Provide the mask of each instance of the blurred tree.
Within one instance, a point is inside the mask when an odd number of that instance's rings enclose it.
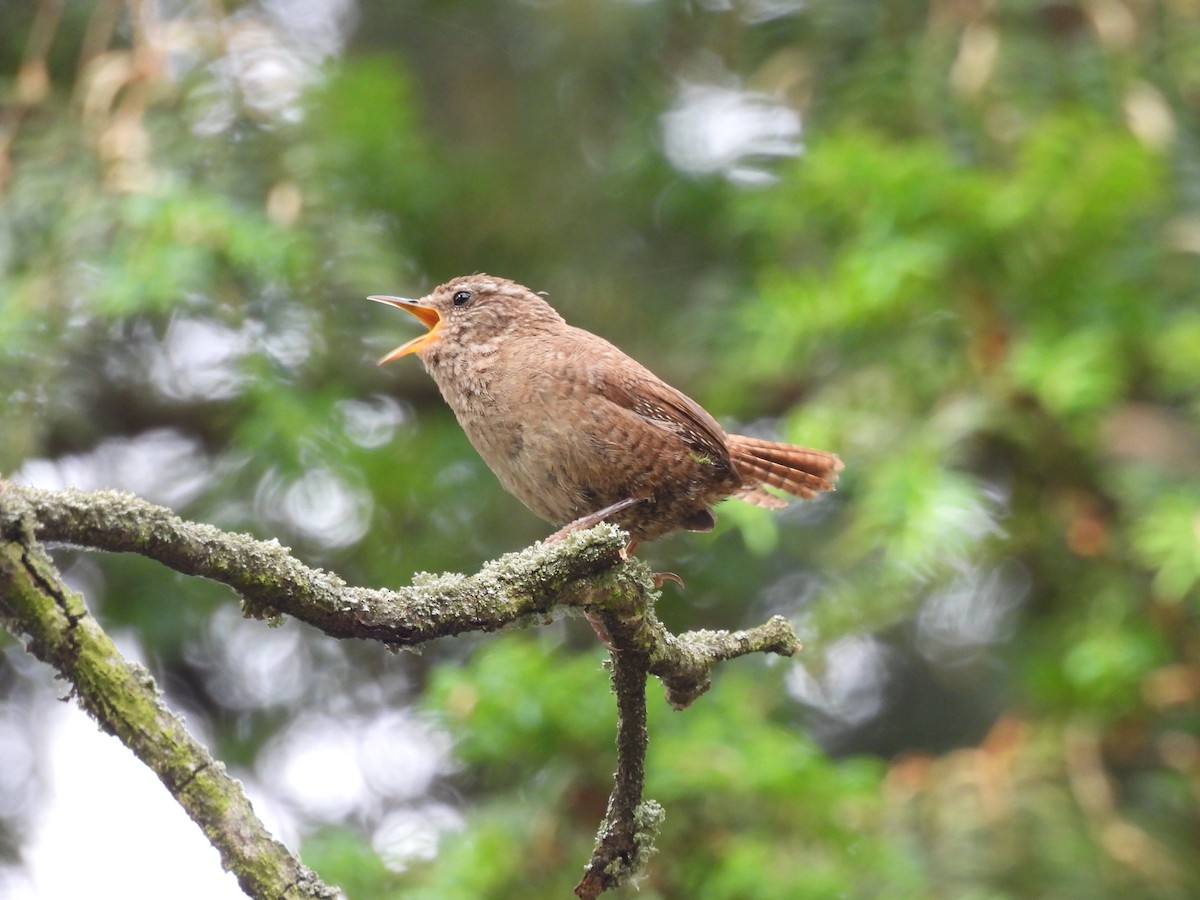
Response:
[[[279,539],[356,583],[401,584],[417,569],[465,569],[543,534],[473,456],[418,366],[375,372],[371,361],[398,341],[363,294],[416,291],[455,274],[486,269],[547,290],[569,319],[613,339],[733,424],[840,451],[848,466],[837,498],[776,517],[726,505],[717,535],[677,538],[647,552],[689,583],[661,609],[671,627],[736,627],[782,611],[804,631],[807,658],[792,666],[735,663],[695,707],[676,718],[653,699],[649,793],[670,811],[642,896],[1194,896],[1200,823],[1200,310],[1195,303],[1200,236],[1196,122],[1200,94],[1200,13],[1190,3],[764,2],[641,4],[578,0],[353,6],[346,0],[251,2],[228,7],[101,0],[77,4],[1,2],[0,67],[0,472],[43,485],[125,486],[193,517]],[[590,634],[567,628],[439,645],[418,661],[235,620],[222,593],[188,587],[188,602],[162,613],[162,575],[132,560],[59,560],[111,627],[128,627],[174,698],[263,796],[276,799],[318,872],[366,896],[560,896],[576,879],[611,769],[605,687]],[[47,695],[12,644],[5,646],[0,756],[31,760]],[[39,780],[0,774],[7,853],[19,857]],[[350,775],[324,793],[298,773],[332,759]],[[597,705],[574,702],[586,680]]]

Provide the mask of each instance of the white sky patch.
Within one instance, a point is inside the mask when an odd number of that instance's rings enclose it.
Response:
[[[347,716],[312,714],[299,717],[268,745],[257,761],[259,771],[269,778],[281,802],[292,805],[313,821],[335,822],[352,818],[370,820],[391,815],[394,803],[415,801],[425,796],[437,778],[452,771],[451,740],[443,731],[405,711],[385,709],[371,715]]]
[[[761,184],[775,181],[773,175],[756,164],[794,156],[800,153],[801,122],[799,113],[769,94],[730,87],[685,82],[681,85],[674,106],[660,117],[665,153],[672,165],[684,172],[697,175],[719,173],[735,183]]]
[[[875,717],[882,711],[885,698],[884,691],[889,679],[889,650],[880,640],[868,635],[853,635],[839,639],[826,651],[824,671],[816,678],[800,664],[794,665],[787,679],[788,692],[799,701],[838,721],[851,725],[861,724]]]
[[[745,21],[753,25],[797,14],[805,7],[805,0],[736,0],[702,0],[704,8],[711,12],[726,12],[735,11]]]
[[[245,335],[211,320],[176,316],[171,319],[163,340],[146,348],[149,381],[161,395],[174,400],[229,399],[239,394],[248,377],[239,367],[249,348]]]
[[[245,900],[233,876],[222,870],[217,852],[154,775],[116,739],[99,731],[98,726],[74,705],[48,706],[46,715],[54,718],[53,732],[46,744],[48,755],[41,764],[49,795],[33,822],[28,841],[24,844],[25,878],[13,882],[6,900],[42,900],[107,896],[131,900],[161,900],[168,884],[172,900]]]
[[[39,458],[28,460],[12,475],[12,481],[46,489],[78,488],[82,490],[118,489],[130,491],[149,501],[175,508],[184,506],[204,491],[213,477],[211,465],[199,442],[172,429],[154,429],[132,437],[113,438],[102,442],[89,452],[52,459]]]
[[[205,671],[208,690],[226,707],[245,710],[255,710],[289,706],[299,702],[310,685],[313,674],[311,653],[296,622],[290,620],[280,627],[264,628],[261,622],[244,619],[237,605],[229,604],[214,611],[204,632],[190,641],[185,652],[190,662]]]
[[[296,721],[258,757],[258,768],[265,775],[269,775],[274,786],[307,816],[316,820],[334,822],[347,818],[365,804],[368,793],[368,786],[361,767],[357,765],[357,737],[339,717],[309,716]]]
[[[967,566],[952,583],[928,597],[917,615],[916,646],[923,656],[935,664],[953,666],[975,662],[991,647],[1009,641],[1016,630],[1019,611],[1030,588],[1030,575],[1013,561],[989,570]]]
[[[293,481],[286,482],[275,472],[268,473],[260,483],[255,499],[259,515],[293,531],[304,538],[327,548],[337,548],[354,544],[367,533],[373,509],[373,495],[364,486],[352,483],[327,467],[312,468]]]
[[[374,848],[389,868],[395,871],[404,871],[413,863],[431,860],[435,857],[442,838],[445,834],[461,830],[465,825],[465,821],[460,813],[451,806],[440,803],[432,803],[413,809],[397,809],[386,815],[375,831],[372,843]]]
[[[394,398],[381,394],[375,394],[365,400],[349,399],[338,401],[335,407],[341,419],[342,430],[350,440],[358,446],[368,449],[378,448],[387,444],[393,439],[396,429],[409,418],[409,411]]]
[[[193,110],[193,129],[204,136],[220,133],[233,125],[240,105],[266,120],[294,122],[302,118],[302,92],[322,76],[322,67],[330,58],[340,55],[357,19],[354,0],[262,0],[241,6],[227,16],[219,4],[142,4],[143,31],[154,50],[161,55],[173,77],[181,79],[203,65],[209,77],[193,92],[193,98],[201,101],[198,113]],[[222,53],[213,60],[210,47],[218,45]]]

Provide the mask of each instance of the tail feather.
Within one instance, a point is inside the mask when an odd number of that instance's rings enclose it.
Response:
[[[730,435],[728,441],[730,456],[743,481],[743,487],[735,496],[754,504],[774,509],[786,505],[786,501],[764,490],[764,486],[774,487],[800,498],[808,499],[821,492],[834,490],[838,472],[843,468],[840,459],[834,454],[807,448],[737,435]]]

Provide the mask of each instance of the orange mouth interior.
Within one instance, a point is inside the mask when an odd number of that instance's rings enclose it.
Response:
[[[382,365],[414,352],[418,352],[429,344],[435,337],[441,324],[441,317],[436,310],[417,301],[396,297],[375,295],[368,299],[405,310],[426,325],[428,332],[413,339],[398,347],[380,359],[377,364]]]

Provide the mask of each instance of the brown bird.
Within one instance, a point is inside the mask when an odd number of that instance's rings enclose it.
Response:
[[[608,519],[628,531],[635,542],[655,539],[682,530],[709,532],[717,521],[711,506],[730,496],[772,509],[788,502],[764,488],[773,487],[804,499],[832,489],[842,464],[835,454],[728,433],[698,404],[602,338],[567,323],[541,296],[513,281],[481,274],[453,279],[419,300],[377,295],[369,298],[408,311],[428,327],[428,331],[380,359],[379,364],[417,353],[476,450],[508,491],[540,517],[564,528],[555,536]]]

